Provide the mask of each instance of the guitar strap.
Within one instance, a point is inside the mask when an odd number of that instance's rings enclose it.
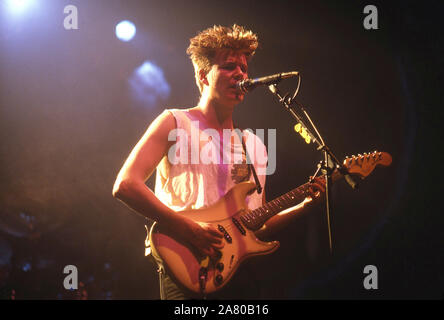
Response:
[[[243,136],[240,132],[243,132],[243,130],[237,126],[235,125],[234,124],[235,129],[240,129],[235,131],[238,135],[240,140],[242,143],[243,149],[246,155],[246,159],[249,167],[253,174],[256,185],[256,191],[259,193],[257,194],[261,194],[262,190],[262,187],[256,173],[255,168],[249,156]]]

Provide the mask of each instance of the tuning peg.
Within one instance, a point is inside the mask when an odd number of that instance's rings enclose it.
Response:
[[[300,123],[299,123],[294,126],[294,130],[299,133],[301,132],[302,127]]]

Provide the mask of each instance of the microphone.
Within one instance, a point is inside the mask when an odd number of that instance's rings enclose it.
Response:
[[[244,93],[246,93],[261,85],[268,85],[275,84],[279,82],[283,79],[287,79],[288,78],[297,76],[300,73],[296,71],[291,71],[293,72],[288,72],[271,75],[254,79],[246,79],[236,83],[236,88],[240,91]]]

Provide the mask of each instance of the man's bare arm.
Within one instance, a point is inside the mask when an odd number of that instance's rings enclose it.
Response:
[[[145,133],[133,149],[119,172],[113,188],[113,196],[120,200],[140,214],[154,220],[169,224],[175,221],[174,211],[163,204],[145,184],[145,182],[152,174],[160,161],[166,153],[169,146],[168,136],[169,132],[175,128],[175,122],[174,117],[170,114],[163,114],[154,120]]]
[[[214,249],[220,248],[222,244],[221,240],[223,235],[217,230],[210,226],[203,223],[198,223],[177,214],[171,209],[160,201],[150,189],[146,186],[145,182],[151,175],[162,158],[168,153],[168,149],[173,145],[174,141],[168,141],[168,136],[171,131],[176,128],[175,120],[173,115],[169,113],[164,113],[153,121],[143,136],[131,152],[120,171],[114,184],[113,191],[113,196],[118,199],[143,216],[150,218],[160,223],[167,228],[173,230],[177,234],[188,240],[198,248],[203,253],[209,255],[214,254]]]

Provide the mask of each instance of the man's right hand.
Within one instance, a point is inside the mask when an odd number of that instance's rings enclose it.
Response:
[[[187,218],[183,218],[184,224],[182,230],[181,236],[195,247],[202,256],[208,256],[214,259],[218,256],[218,251],[224,247],[223,234],[213,226],[211,224],[203,222],[196,222]]]

